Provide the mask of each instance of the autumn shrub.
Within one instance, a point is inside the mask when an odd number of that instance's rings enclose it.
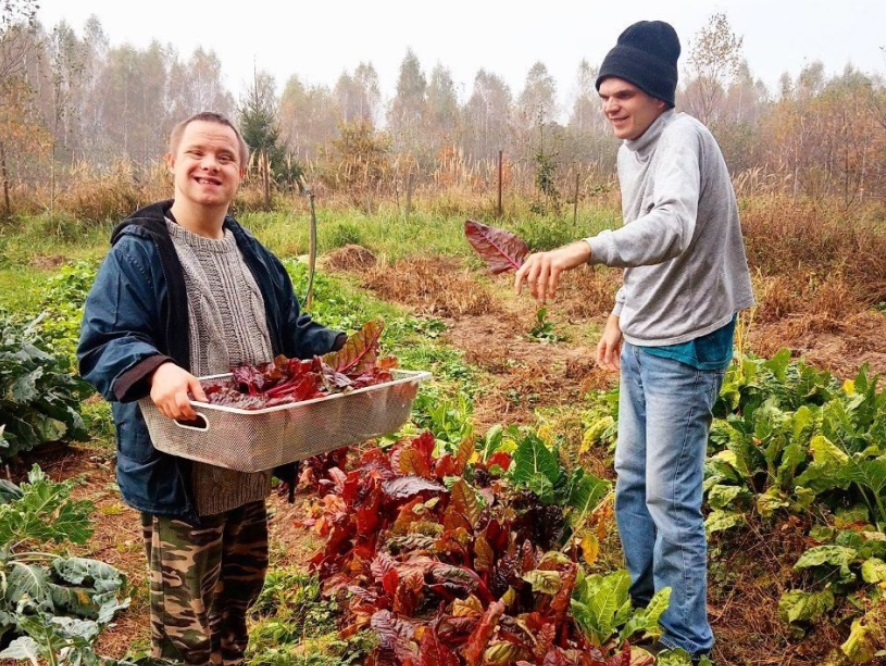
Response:
[[[845,211],[836,201],[801,199],[773,193],[764,197],[748,197],[742,201],[742,219],[750,267],[767,277],[779,276],[783,283],[772,288],[794,293],[794,300],[832,302],[837,294],[844,295],[865,305],[874,305],[886,299],[886,228],[873,222],[877,209]],[[843,281],[844,287],[830,286],[822,292],[823,285],[830,281]]]
[[[86,164],[76,166],[66,178],[64,183],[58,190],[52,205],[54,214],[66,214],[77,220],[80,224],[89,225],[125,218],[139,208],[156,200],[171,197],[171,189],[165,168],[158,164],[144,170],[139,170],[129,162],[119,161],[107,169],[98,169]]]

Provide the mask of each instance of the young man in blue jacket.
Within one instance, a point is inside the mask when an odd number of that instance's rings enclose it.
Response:
[[[81,374],[111,402],[117,431],[117,478],[125,502],[140,511],[150,571],[153,656],[193,665],[242,663],[247,643],[246,614],[262,588],[268,561],[266,498],[271,490],[271,472],[241,473],[168,455],[154,449],[136,400],[149,396],[167,418],[188,420],[196,417],[189,399],[206,400],[197,377],[228,372],[233,365],[266,363],[279,354],[306,359],[342,347],[345,336],[314,323],[301,312],[290,279],[280,262],[227,213],[248,165],[248,149],[238,129],[223,115],[205,112],[184,120],[172,132],[167,163],[174,177],[174,199],[143,208],[117,226],[112,235],[112,246],[87,300],[78,353]]]
[[[721,152],[711,133],[695,118],[673,111],[680,44],[674,29],[666,22],[642,21],[627,28],[604,59],[596,85],[615,135],[623,141],[617,158],[625,226],[548,252],[531,255],[515,276],[518,293],[525,284],[540,302],[554,296],[561,272],[588,263],[624,268],[624,280],[596,351],[599,366],[621,372],[618,443],[616,453],[616,515],[632,582],[631,593],[635,605],[645,606],[656,592],[668,586],[672,589],[671,603],[663,618],[663,646],[684,649],[697,661],[713,647],[714,638],[707,617],[707,546],[702,511],[703,470],[713,406],[731,358],[737,313],[752,306],[754,301],[733,187]]]

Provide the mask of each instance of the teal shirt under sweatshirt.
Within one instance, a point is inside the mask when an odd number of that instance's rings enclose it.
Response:
[[[672,359],[703,371],[721,371],[727,369],[733,358],[734,337],[737,323],[737,314],[727,325],[711,333],[688,342],[680,344],[660,347],[640,347],[643,351],[655,356]]]

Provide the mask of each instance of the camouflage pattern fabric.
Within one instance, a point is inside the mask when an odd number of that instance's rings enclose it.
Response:
[[[196,527],[179,520],[143,513],[142,520],[144,541],[149,563],[150,583],[152,654],[154,658],[171,660],[191,666],[227,666],[243,664],[248,640],[246,621],[247,611],[257,598],[263,586],[268,564],[267,511],[263,500],[220,514],[201,518],[201,525]]]

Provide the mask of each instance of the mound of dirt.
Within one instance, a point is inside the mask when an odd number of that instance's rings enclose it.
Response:
[[[376,255],[366,248],[355,244],[348,244],[326,255],[323,260],[325,268],[335,271],[363,271],[376,265],[377,261]]]

